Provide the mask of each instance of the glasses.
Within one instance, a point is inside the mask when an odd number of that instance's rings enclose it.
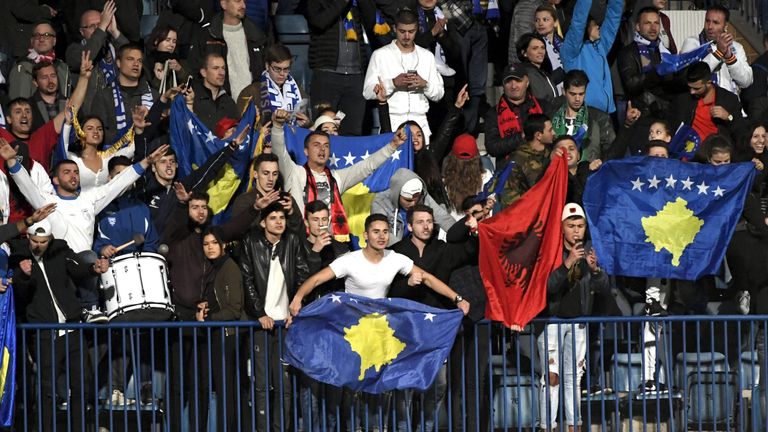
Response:
[[[270,65],[270,67],[274,73],[279,74],[288,74],[290,71],[290,66],[288,67],[283,68],[272,65]]]
[[[46,32],[47,33],[35,33],[33,34],[33,38],[38,39],[50,39],[55,37],[56,36],[54,33],[50,33]]]

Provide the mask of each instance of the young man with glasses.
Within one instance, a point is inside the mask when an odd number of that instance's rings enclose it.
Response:
[[[51,24],[45,20],[35,25],[30,40],[30,46],[26,58],[18,62],[11,72],[9,78],[9,99],[22,98],[30,98],[37,88],[33,85],[33,65],[43,62],[49,62],[53,64],[56,70],[59,85],[58,86],[60,95],[64,97],[69,96],[69,69],[66,63],[56,58],[54,50],[56,43],[56,33]]]

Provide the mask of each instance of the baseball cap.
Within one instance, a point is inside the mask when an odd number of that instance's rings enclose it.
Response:
[[[562,217],[562,221],[572,217],[581,217],[586,219],[584,211],[580,205],[575,203],[569,203],[564,206]]]
[[[235,119],[227,117],[223,117],[216,123],[215,128],[215,134],[219,139],[223,139],[224,136],[227,130],[237,126],[239,122]]]
[[[521,64],[517,63],[510,63],[505,69],[503,75],[503,83],[505,83],[511,79],[516,79],[520,80],[527,76],[527,71],[523,68]]]
[[[52,228],[50,222],[46,219],[36,223],[29,227],[27,231],[28,235],[33,236],[47,237],[52,235]]]
[[[421,180],[417,178],[412,178],[403,184],[400,191],[400,196],[407,199],[411,199],[415,195],[422,192],[423,188],[423,185]]]
[[[335,123],[338,127],[339,122],[333,117],[325,115],[321,115],[323,116],[318,117],[311,128],[311,130],[315,131],[320,130],[320,127],[325,123]]]
[[[469,134],[461,134],[454,140],[452,148],[452,154],[460,159],[470,159],[478,155],[479,152],[475,138]]]

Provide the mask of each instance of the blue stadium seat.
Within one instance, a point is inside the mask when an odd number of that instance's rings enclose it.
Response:
[[[741,354],[739,364],[739,373],[741,389],[744,390],[749,390],[755,387],[759,384],[760,367],[756,351],[746,351]]]
[[[722,427],[726,430],[733,430],[736,417],[737,387],[736,377],[732,374],[725,372],[698,373],[694,371],[688,374],[686,395],[688,403],[687,410],[688,425],[696,427],[700,424],[709,426],[714,425],[716,430]]]
[[[642,381],[642,353],[617,353],[612,356],[611,362],[613,379],[613,388],[615,392],[630,392],[636,390]]]
[[[493,399],[493,429],[503,429],[534,428],[538,421],[538,391],[531,377],[527,375],[518,376],[513,374],[499,377],[498,385],[495,383],[495,389]]]
[[[310,36],[307,22],[303,15],[275,15],[275,26],[278,36],[278,40],[288,47],[293,55],[293,62],[291,74],[298,84],[304,93],[304,97],[308,97],[311,78],[311,70],[308,63],[308,57]]]
[[[726,358],[722,353],[714,352],[703,352],[699,353],[691,352],[686,353],[679,353],[676,357],[674,371],[674,383],[675,387],[681,390],[686,389],[689,384],[686,380],[691,372],[698,372],[702,375],[706,374],[711,376],[712,371],[718,372],[722,372],[726,370]]]

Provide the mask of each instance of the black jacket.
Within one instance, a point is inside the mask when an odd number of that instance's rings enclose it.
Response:
[[[525,143],[523,133],[514,133],[508,137],[502,138],[498,126],[497,106],[487,110],[485,116],[485,143],[488,154],[497,159],[497,168],[504,164],[499,161],[505,158],[513,152],[521,145]],[[528,97],[521,105],[510,104],[513,110],[519,118],[521,127],[526,123],[530,111],[534,108],[533,97],[529,88]],[[537,100],[542,110],[542,114],[549,111],[549,104],[545,101]]]
[[[202,67],[205,56],[209,53],[218,53],[226,59],[228,51],[227,45],[223,35],[223,12],[212,17],[210,24],[202,30],[198,39],[190,48],[189,62],[191,71],[197,71]],[[266,47],[270,42],[268,36],[252,21],[247,17],[242,20],[243,29],[247,43],[247,47],[249,54],[249,64],[252,81],[257,81],[265,68]],[[229,92],[228,78],[224,84]]]
[[[264,305],[267,292],[267,284],[270,268],[270,259],[274,253],[278,256],[284,274],[289,302],[293,298],[299,287],[309,276],[309,267],[304,248],[302,244],[304,240],[297,235],[288,231],[284,232],[279,242],[273,246],[266,238],[262,229],[257,229],[250,232],[241,242],[240,265],[243,277],[243,284],[245,295],[245,302],[244,309],[250,317],[257,319],[265,316]]]
[[[92,115],[98,116],[103,122],[104,134],[104,142],[108,143],[113,141],[117,133],[117,121],[115,115],[115,105],[111,86],[98,91],[94,98],[90,113]],[[119,86],[125,111],[126,116],[131,116],[132,109],[136,106],[142,105],[142,96],[146,93],[151,93],[154,102],[160,97],[154,89],[153,90],[146,79],[141,78],[137,86],[131,87]]]
[[[713,118],[713,122],[716,126],[719,134],[730,137],[738,153],[743,154],[748,151],[751,152],[751,148],[744,148],[743,143],[747,143],[750,141],[744,136],[749,132],[747,123],[742,116],[742,106],[737,95],[716,85],[714,85],[715,91],[715,105],[723,107],[727,111],[734,117],[732,121]],[[681,122],[692,126],[697,106],[699,100],[688,93],[679,95],[675,101],[673,110],[671,114],[674,120],[670,125],[679,125]]]
[[[332,238],[330,244],[325,246],[319,253],[312,250],[313,244],[307,240],[302,241],[308,261],[309,273],[313,274],[321,270],[326,267],[337,258],[351,251],[350,242],[340,242]],[[317,299],[331,292],[345,291],[345,279],[334,279],[318,286],[304,299],[304,303],[308,304]]]
[[[470,229],[465,225],[467,216],[459,220],[449,229],[446,239],[448,243],[464,243],[469,242],[475,251],[469,259],[468,263],[454,270],[451,274],[448,285],[470,303],[470,310],[468,315],[464,319],[465,324],[473,323],[483,320],[485,317],[486,306],[488,301],[482,278],[479,271],[479,242],[478,238],[470,235]]]
[[[236,119],[240,117],[238,110],[233,97],[225,89],[223,94],[219,94],[218,98],[213,99],[212,92],[201,83],[195,82],[194,88],[195,94],[193,111],[209,130],[214,131],[219,120],[225,117]]]
[[[95,274],[92,269],[92,265],[83,262],[64,240],[53,239],[43,255],[43,262],[50,287],[50,291],[46,284],[46,279],[39,265],[30,252],[28,239],[11,241],[12,257],[13,261],[17,263],[14,272],[14,286],[21,304],[26,304],[26,318],[28,322],[37,323],[58,323],[58,316],[54,306],[54,300],[58,305],[68,322],[80,322],[81,306],[75,292],[75,288],[70,279],[80,279]],[[32,265],[32,274],[28,276],[18,268],[18,262],[25,259],[31,259]]]
[[[620,49],[617,59],[618,70],[624,89],[626,99],[632,102],[633,107],[639,109],[643,117],[666,118],[669,113],[670,103],[674,95],[687,90],[686,85],[674,74],[659,76],[654,69],[643,73],[639,51],[635,41]],[[654,64],[660,64],[660,55],[657,50],[654,60]]]

